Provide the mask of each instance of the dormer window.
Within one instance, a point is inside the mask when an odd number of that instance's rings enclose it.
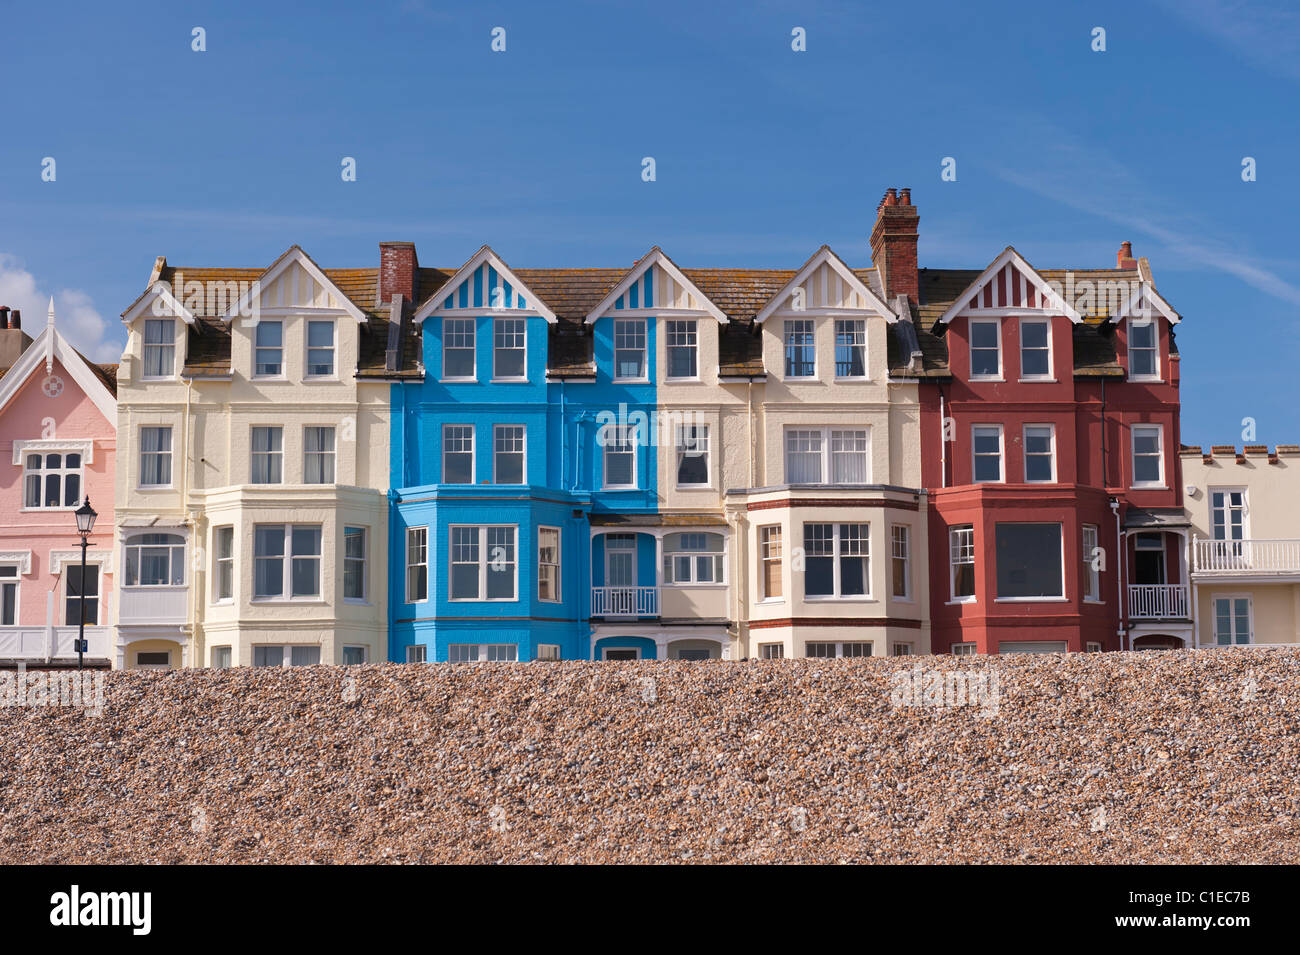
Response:
[[[614,380],[619,381],[643,381],[647,378],[646,355],[646,323],[644,319],[617,319],[614,324],[614,357],[615,365]]]
[[[157,378],[172,378],[175,373],[175,319],[146,319],[144,328],[143,363],[143,376],[148,379]]]
[[[514,318],[497,318],[494,323],[493,379],[512,380],[521,380],[526,378],[526,323],[524,319]]]
[[[814,378],[816,373],[814,324],[811,320],[802,319],[784,321],[785,378]]]
[[[260,321],[255,328],[255,377],[279,377],[283,375],[283,323],[278,321]]]
[[[867,378],[866,336],[865,321],[861,319],[836,319],[835,324],[835,348],[836,378]]]
[[[1153,318],[1130,319],[1128,341],[1129,379],[1154,380],[1159,379],[1159,369],[1156,327]]]
[[[1050,329],[1049,321],[1045,319],[1023,319],[1020,323],[1020,354],[1021,362],[1020,375],[1022,379],[1047,379],[1051,378]]]

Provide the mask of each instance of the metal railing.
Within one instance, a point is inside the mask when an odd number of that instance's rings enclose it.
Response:
[[[607,586],[592,588],[591,616],[650,617],[659,615],[659,595],[658,588],[654,586]]]
[[[1181,584],[1132,584],[1128,586],[1129,598],[1129,619],[1172,619],[1189,618],[1188,586]]]
[[[1300,539],[1273,539],[1215,540],[1193,539],[1193,573],[1235,573],[1300,574]]]

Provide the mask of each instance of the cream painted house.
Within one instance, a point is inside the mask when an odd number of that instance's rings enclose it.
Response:
[[[1295,503],[1300,491],[1300,445],[1278,445],[1271,453],[1266,446],[1248,445],[1241,452],[1232,446],[1216,446],[1207,454],[1195,446],[1181,450],[1186,509],[1192,525],[1190,573],[1196,625],[1197,647],[1252,644],[1300,644],[1300,512]]]
[[[389,431],[386,303],[379,302],[377,270],[322,270],[296,245],[265,269],[175,269],[159,258],[146,291],[123,315],[129,338],[118,373],[120,450],[117,459],[118,667],[272,665],[381,661],[387,658],[386,562]]]
[[[898,377],[891,367],[890,350],[905,367],[914,360],[916,339],[905,295],[890,309],[874,270],[852,270],[825,246],[778,290],[754,318],[766,377],[756,404],[760,409],[751,440],[752,474],[746,483],[732,485],[726,501],[729,518],[744,546],[736,549],[741,653],[762,658],[917,654],[929,652],[928,576],[924,493],[920,489],[918,386],[915,379]]]

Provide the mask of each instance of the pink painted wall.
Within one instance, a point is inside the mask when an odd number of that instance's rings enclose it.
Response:
[[[93,440],[93,463],[83,462],[82,496],[88,495],[99,516],[90,539],[90,550],[114,551],[114,517],[113,512],[116,433],[115,421],[108,421],[66,368],[56,361],[52,373],[63,380],[63,391],[56,397],[48,397],[41,388],[46,377],[44,362],[38,366],[8,405],[0,413],[0,551],[32,551],[31,573],[20,578],[17,625],[44,626],[48,592],[55,590],[54,624],[64,626],[64,590],[62,578],[51,573],[49,554],[51,550],[78,550],[81,545],[72,510],[23,510],[23,466],[13,464],[13,442],[45,438]],[[113,575],[101,573],[98,621],[102,625],[110,621]],[[53,435],[46,434],[47,419],[54,419]]]

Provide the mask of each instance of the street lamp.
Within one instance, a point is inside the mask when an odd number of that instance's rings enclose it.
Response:
[[[79,633],[77,645],[79,671],[84,665],[84,654],[86,645],[84,637],[85,615],[86,565],[88,538],[93,529],[97,513],[91,506],[87,495],[82,506],[74,512],[78,531],[81,538],[81,572],[79,586]]]

